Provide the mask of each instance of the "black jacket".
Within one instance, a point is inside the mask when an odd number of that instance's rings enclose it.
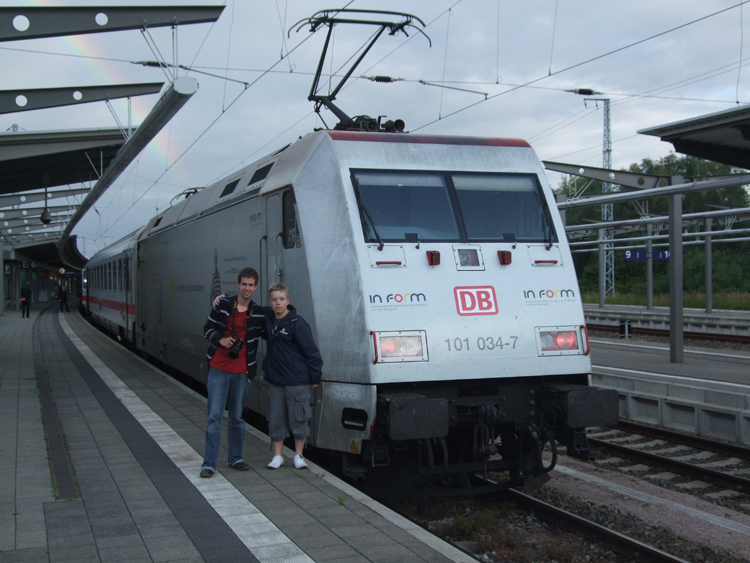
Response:
[[[266,356],[263,363],[264,375],[265,380],[274,385],[281,386],[291,386],[317,384],[321,381],[323,361],[320,353],[314,341],[311,329],[307,322],[298,314],[293,306],[289,306],[289,312],[281,320],[277,330],[274,326],[275,315],[269,306],[263,308],[266,313],[265,320],[266,339],[268,343]]]
[[[26,302],[30,303],[31,301],[32,295],[32,291],[31,287],[27,286],[24,286],[21,290],[21,296]]]
[[[217,307],[213,307],[203,328],[204,335],[211,344],[206,357],[209,364],[217,349],[226,329],[229,316],[237,313],[237,296],[226,296],[221,299]],[[247,354],[247,379],[253,379],[256,375],[257,370],[256,353],[260,337],[265,337],[264,311],[261,306],[251,301],[247,311],[248,318],[245,342]]]

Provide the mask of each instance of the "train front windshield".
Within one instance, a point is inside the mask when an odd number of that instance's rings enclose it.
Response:
[[[368,171],[351,171],[358,199],[366,242],[388,241],[401,242],[417,236],[424,241],[466,242],[540,242],[557,241],[539,183],[533,174],[500,174],[424,172]]]

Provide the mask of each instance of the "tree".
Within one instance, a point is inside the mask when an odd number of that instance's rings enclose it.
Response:
[[[713,255],[714,292],[750,292],[750,260],[745,259],[750,253],[750,242],[715,244]],[[717,176],[743,172],[730,166],[689,156],[681,156],[672,153],[658,160],[646,158],[627,167],[629,172],[675,177]],[[687,194],[683,199],[683,214],[703,212],[713,210],[711,206],[750,207],[750,196],[744,185],[715,191]],[[615,276],[617,293],[630,293],[646,295],[646,263],[625,261],[623,252],[615,250]],[[684,289],[689,292],[702,292],[704,288],[704,268],[705,260],[703,244],[684,247]],[[598,292],[598,255],[594,251],[572,254],[582,293]],[[574,193],[587,183],[586,193],[595,194],[602,193],[602,183],[578,178],[565,178],[554,192],[570,194]],[[601,208],[597,206],[568,210],[566,220],[569,225],[601,220]],[[654,261],[654,293],[665,293],[669,290],[668,263]],[[633,202],[614,203],[613,210],[616,221],[639,218],[642,213]],[[641,205],[651,215],[668,215],[668,197],[651,198]],[[615,185],[614,191],[630,192],[636,189]]]

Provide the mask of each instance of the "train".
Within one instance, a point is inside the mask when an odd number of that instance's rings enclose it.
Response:
[[[519,486],[532,490],[546,482],[560,443],[570,456],[590,457],[585,428],[617,423],[618,392],[590,387],[590,347],[574,265],[554,196],[533,148],[521,139],[449,136],[333,129],[315,131],[169,207],[136,231],[93,255],[84,269],[84,307],[89,319],[136,349],[202,384],[207,380],[206,341],[201,330],[215,295],[237,293],[236,274],[245,266],[255,267],[261,277],[253,300],[267,305],[267,287],[278,281],[290,287],[290,301],[309,322],[325,363],[322,384],[313,390],[310,446],[331,456],[351,481],[392,489],[472,492]],[[250,386],[246,408],[262,421],[267,409],[268,387],[261,370]],[[503,476],[488,482],[487,474]],[[258,351],[261,365],[265,342]]]

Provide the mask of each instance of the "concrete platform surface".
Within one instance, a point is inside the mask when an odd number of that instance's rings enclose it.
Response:
[[[224,430],[218,472],[210,479],[198,478],[204,445],[205,400],[93,329],[75,312],[60,314],[54,305],[42,310],[37,304],[28,320],[8,311],[0,320],[0,467],[5,478],[0,483],[0,562],[277,562],[381,562],[432,563],[473,561],[470,557],[310,463],[310,470],[297,471],[291,465],[291,451],[285,449],[286,465],[275,472],[266,468],[271,453],[267,436],[248,426],[243,453],[252,470],[239,472],[226,466],[226,435]]]

